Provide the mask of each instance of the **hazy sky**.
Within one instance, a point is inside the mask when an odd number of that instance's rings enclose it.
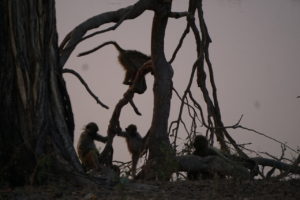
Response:
[[[211,59],[214,69],[216,83],[218,90],[218,95],[224,123],[228,125],[234,125],[243,113],[242,125],[253,128],[279,140],[287,143],[294,148],[299,148],[300,134],[299,128],[300,120],[300,97],[300,91],[300,0],[203,0],[205,19],[213,41],[210,50]],[[153,13],[148,11],[137,19],[125,22],[115,31],[99,35],[86,41],[79,45],[65,66],[79,72],[99,98],[110,107],[109,111],[101,107],[87,94],[81,83],[73,76],[66,73],[65,77],[71,98],[76,124],[75,142],[77,142],[80,133],[84,125],[92,120],[100,126],[100,133],[106,135],[107,127],[114,107],[128,87],[122,84],[124,73],[117,61],[117,52],[112,46],[108,46],[88,56],[77,58],[77,54],[83,51],[88,50],[108,40],[115,40],[126,49],[136,49],[145,53],[150,54],[151,25]],[[57,24],[60,40],[78,24],[95,15],[128,6],[137,1],[131,0],[56,0]],[[131,107],[127,106],[122,113],[120,122],[123,129],[131,123],[136,123],[140,132],[144,136],[150,126],[152,118],[153,100],[152,88],[153,77],[148,74],[147,79],[148,90],[142,95],[135,95],[134,99],[143,116],[136,116]],[[176,89],[182,94],[187,84],[190,71],[196,58],[195,51],[195,43],[191,34],[186,40],[173,65],[175,72],[173,82]],[[251,148],[261,151],[267,151],[278,156],[281,149],[279,145],[261,136],[241,130],[228,130],[238,143],[253,142]],[[174,20],[170,19],[167,29],[165,47],[166,54],[169,59],[186,25],[185,19]],[[117,137],[114,142],[115,155],[113,159],[125,161],[129,159],[124,140]],[[189,0],[173,0],[173,11],[185,11]],[[176,119],[179,110],[177,97],[173,94],[170,121]],[[204,106],[200,90],[195,86],[193,91]]]

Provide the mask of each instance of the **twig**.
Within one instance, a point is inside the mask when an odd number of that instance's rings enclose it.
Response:
[[[239,126],[236,126],[236,128],[239,128],[250,131],[251,132],[253,132],[265,137],[278,143],[285,146],[292,151],[296,153],[300,153],[299,152],[288,145],[280,141],[265,134],[257,131],[253,129],[248,128],[241,125],[237,125]]]
[[[197,64],[199,60],[200,59],[197,59],[193,66],[192,73],[191,71],[190,79],[183,96],[182,98],[180,107],[178,116],[175,129],[174,130],[175,133],[174,136],[173,146],[176,151],[176,144],[177,138],[179,127],[180,121],[182,121],[182,115],[184,104],[184,100],[186,99],[187,95],[190,90],[193,80],[194,75],[196,70]]]
[[[104,33],[110,31],[114,30],[120,26],[122,22],[126,19],[133,9],[135,7],[131,6],[133,7],[127,11],[120,19],[116,24],[106,29],[99,31],[97,31],[82,38],[79,42],[81,42],[98,34]]]
[[[175,59],[178,52],[182,46],[184,40],[186,36],[189,32],[190,27],[188,23],[187,26],[181,37],[177,46],[176,49],[175,49],[173,54],[169,62],[169,64],[173,64],[172,63]]]
[[[129,102],[132,107],[137,115],[141,116],[142,115],[139,111],[132,99],[129,101]]]
[[[178,52],[182,46],[184,40],[186,36],[189,32],[190,27],[189,22],[187,19],[187,25],[182,35],[176,48],[174,51],[174,53],[173,53],[171,58],[169,62],[169,64],[173,64],[172,63],[175,59]],[[188,16],[187,14],[186,16]]]
[[[208,126],[205,121],[203,112],[202,108],[198,102],[196,101],[191,92],[188,93],[190,98],[194,104],[198,109],[200,111],[201,121],[202,119],[202,123],[207,129]]]
[[[276,156],[269,154],[271,153],[265,152],[259,152],[257,153],[263,154],[275,160],[279,161],[281,160],[276,157]]]
[[[98,97],[92,92],[87,84],[84,80],[80,75],[79,73],[74,70],[66,68],[64,70],[63,68],[63,73],[68,73],[72,74],[78,78],[79,80],[83,85],[89,94],[95,99],[97,103],[101,105],[103,107],[107,109],[109,109],[109,107],[100,101]]]
[[[201,124],[202,122],[199,118],[197,113],[194,107],[188,103],[186,102],[184,102],[185,104],[188,108],[193,110],[195,116],[196,115],[195,119],[196,117]],[[182,100],[182,99],[177,90],[173,87],[172,89],[175,93],[176,95],[180,100],[181,102]]]

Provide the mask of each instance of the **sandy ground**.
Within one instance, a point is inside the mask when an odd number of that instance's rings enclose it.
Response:
[[[278,199],[282,200],[291,199],[300,200],[300,179],[296,180],[282,181],[261,181],[257,180],[253,181],[214,180],[204,181],[192,181],[162,182],[139,182],[119,184],[110,188],[106,188],[102,186],[93,187],[76,185],[71,183],[60,183],[37,187],[32,186],[28,186],[20,188],[0,190],[0,200],[12,199],[21,200],[48,200],[57,199],[94,200],[98,199],[102,200],[117,200],[146,199],[150,200],[161,199],[167,200],[192,199],[210,200],[219,199],[230,199],[249,200],[253,199],[274,200]]]

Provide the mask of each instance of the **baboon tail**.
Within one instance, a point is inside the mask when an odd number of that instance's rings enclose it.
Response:
[[[125,50],[120,47],[117,42],[113,41],[108,41],[96,47],[95,48],[88,51],[83,52],[79,54],[78,53],[78,57],[84,56],[88,54],[92,53],[105,46],[110,45],[114,45],[115,47],[119,52],[120,53],[124,52]]]

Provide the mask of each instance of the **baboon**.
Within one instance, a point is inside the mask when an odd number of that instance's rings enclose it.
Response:
[[[210,147],[208,141],[205,136],[199,135],[195,137],[193,144],[194,149],[193,155],[196,155],[201,157],[212,156],[219,156],[223,157],[220,152],[217,151],[219,150],[212,148],[214,147]],[[209,179],[213,178],[214,174],[212,172],[206,171],[203,171],[199,172],[188,172],[188,179],[191,180],[198,180],[199,178],[204,179]]]
[[[99,129],[96,123],[92,122],[91,122],[86,125],[84,130],[81,134],[77,145],[77,151],[80,159],[85,170],[96,169],[96,170],[100,168],[99,157],[99,153],[95,145],[94,140],[99,141],[104,143],[107,142],[107,137],[101,136],[101,135],[97,133]]]
[[[108,41],[93,49],[79,54],[78,56],[83,56],[93,52],[107,45],[114,45],[117,50],[119,53],[118,59],[121,65],[125,71],[125,75],[124,79],[123,84],[128,85],[132,85],[138,70],[145,63],[151,59],[150,57],[138,51],[134,50],[126,50],[122,48],[114,41]],[[137,84],[135,93],[142,94],[146,91],[147,87],[146,82],[144,76]]]
[[[131,154],[132,158],[132,167],[131,171],[133,178],[135,177],[136,173],[136,168],[138,161],[139,158],[143,153],[146,147],[146,143],[149,132],[147,134],[143,139],[139,133],[138,131],[137,133],[137,129],[136,125],[132,124],[130,124],[125,130],[125,132],[121,131],[123,132],[118,133],[118,136],[125,137],[128,149]]]
[[[193,153],[193,155],[197,155],[203,157],[211,155],[219,155],[220,152],[217,152],[217,150],[210,146],[206,137],[201,135],[197,135],[194,140],[193,146],[195,150]]]
[[[255,177],[258,173],[258,168],[257,163],[249,158],[244,158],[229,154],[223,153],[220,150],[213,147],[209,145],[208,141],[205,136],[199,135],[195,137],[193,145],[194,149],[193,155],[196,155],[201,157],[212,156],[218,156],[223,159],[227,161],[232,163],[239,164],[249,169],[250,171],[251,176]],[[188,179],[191,180],[197,180],[201,177],[203,179],[210,179],[214,177],[214,175],[218,175],[221,178],[225,178],[225,175],[220,173],[214,173],[207,171],[202,171],[200,172],[188,172]]]
[[[218,156],[223,159],[229,162],[234,162],[243,166],[249,170],[250,171],[250,175],[253,177],[257,175],[259,170],[258,167],[257,163],[253,160],[249,158],[246,158],[235,155],[224,153],[220,151],[220,150],[209,145],[208,141],[207,141],[206,137],[199,135],[200,136],[196,136],[194,142],[194,146],[195,150],[193,154],[196,155],[203,157],[208,156]],[[202,176],[204,175],[204,178],[209,178],[209,174],[202,174]],[[225,176],[219,173],[218,172],[219,177],[223,177]]]

